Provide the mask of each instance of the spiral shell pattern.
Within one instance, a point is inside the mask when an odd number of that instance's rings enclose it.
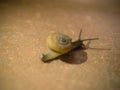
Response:
[[[71,50],[72,46],[71,44],[72,42],[71,43],[72,39],[68,36],[60,33],[52,33],[48,36],[47,40],[47,44],[50,49],[56,52],[61,53],[65,53]]]

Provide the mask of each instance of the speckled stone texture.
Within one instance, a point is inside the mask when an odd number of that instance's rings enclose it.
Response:
[[[0,90],[120,90],[120,1],[118,0],[0,0]],[[42,62],[40,58],[40,54],[50,52],[46,44],[46,38],[50,32],[59,32],[67,35],[73,38],[73,41],[77,39],[80,28],[83,28],[82,38],[88,38],[99,37],[100,39],[96,41],[93,41],[89,44],[92,49],[82,50],[79,49],[70,53],[65,56],[47,63]],[[87,44],[87,42],[84,43]]]

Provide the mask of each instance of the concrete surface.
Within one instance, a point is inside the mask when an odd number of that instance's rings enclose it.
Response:
[[[120,8],[119,4],[120,4],[119,0],[0,0],[0,90],[120,90],[120,30]],[[54,32],[61,32],[70,36],[74,39],[73,40],[77,39],[80,28],[83,28],[82,38],[88,38],[99,37],[100,40],[91,42],[89,46],[96,49],[81,50],[79,49],[57,60],[47,63],[42,62],[39,57],[41,53],[45,53],[49,51],[46,44],[46,38],[49,33]]]

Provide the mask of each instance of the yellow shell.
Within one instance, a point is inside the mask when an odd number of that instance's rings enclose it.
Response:
[[[65,53],[71,50],[72,48],[72,44],[71,46],[72,42],[71,43],[72,39],[68,36],[63,34],[57,33],[52,33],[48,35],[47,42],[48,47],[52,50],[59,53]]]

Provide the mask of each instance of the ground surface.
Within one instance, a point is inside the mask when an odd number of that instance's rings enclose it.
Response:
[[[120,46],[120,13],[119,0],[50,0],[6,0],[1,0],[0,3],[0,90],[120,90]],[[72,36],[73,40],[77,39],[80,28],[83,28],[82,38],[88,38],[99,37],[100,40],[91,42],[90,47],[97,48],[99,49],[89,49],[84,51],[80,50],[75,51],[71,53],[63,58],[47,63],[42,62],[39,57],[41,53],[45,53],[49,51],[46,44],[46,38],[49,33],[54,32],[60,32]]]

